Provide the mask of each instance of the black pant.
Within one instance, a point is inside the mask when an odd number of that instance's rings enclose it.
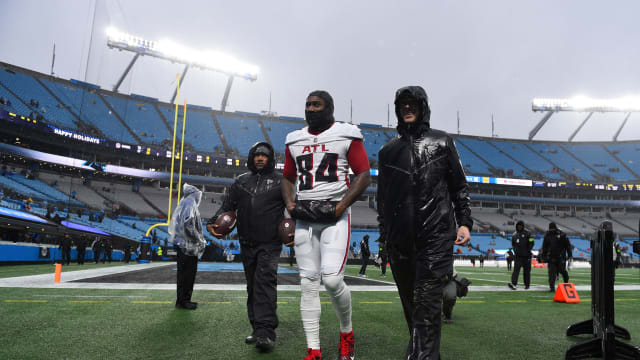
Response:
[[[67,265],[71,264],[70,263],[70,256],[71,248],[62,247],[62,262]]]
[[[453,264],[452,249],[448,249],[449,254],[436,254],[432,253],[423,258],[414,254],[401,255],[390,252],[390,261],[394,279],[396,283],[410,334],[410,338],[405,359],[410,360],[435,360],[440,359],[441,318],[443,289],[445,280],[446,269]]]
[[[558,274],[562,274],[564,282],[565,283],[569,282],[569,277],[566,268],[565,261],[561,259],[551,260],[548,263],[548,277],[549,285],[551,289],[555,289],[556,278]]]
[[[124,259],[125,263],[129,263],[131,258],[131,253],[128,251],[126,252],[125,253]]]
[[[195,281],[197,270],[198,256],[190,256],[183,253],[182,249],[178,248],[177,253],[177,303],[185,303],[191,301],[191,298]]]
[[[508,271],[511,271],[512,267],[512,264],[513,260],[509,259],[508,258],[507,263]]]
[[[101,251],[99,250],[94,250],[94,262],[97,264],[98,263],[100,259]]]
[[[368,256],[363,255],[362,258],[362,265],[360,270],[359,273],[364,275],[365,273],[366,275],[366,268],[368,264],[369,256],[367,255]]]
[[[83,265],[84,263],[85,253],[85,249],[83,248],[78,248],[77,251],[77,261],[79,265]]]
[[[523,268],[524,270],[524,281],[525,287],[530,287],[531,258],[525,257],[517,256],[515,260],[515,265],[511,280],[511,284],[517,285],[520,269]]]
[[[277,273],[280,248],[269,248],[260,246],[254,247],[243,246],[241,249],[241,255],[247,283],[247,308],[248,318],[253,330],[253,334],[257,337],[267,337],[275,341],[276,337],[275,329],[278,327],[279,322],[277,316]]]
[[[386,255],[382,255],[381,258],[381,264],[380,264],[382,276],[383,275],[387,274],[386,273],[387,264],[388,260]]]

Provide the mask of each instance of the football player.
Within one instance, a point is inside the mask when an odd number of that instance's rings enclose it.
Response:
[[[343,280],[346,260],[350,244],[351,218],[350,207],[371,183],[368,158],[363,145],[363,137],[358,127],[345,123],[335,122],[333,115],[334,106],[332,97],[325,91],[314,91],[306,98],[305,117],[308,126],[288,134],[286,138],[285,163],[282,184],[283,198],[292,217],[296,219],[295,250],[301,281],[301,316],[308,347],[305,360],[321,360],[320,339],[319,335],[321,307],[319,289],[322,280],[339,319],[340,329],[339,360],[354,360],[354,340],[351,317],[351,298],[350,291]],[[349,183],[349,168],[355,175],[353,182]]]

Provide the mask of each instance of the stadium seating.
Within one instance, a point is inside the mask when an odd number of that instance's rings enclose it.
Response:
[[[606,148],[610,151],[636,173],[636,175],[640,175],[640,143],[617,143],[615,144],[607,144]]]
[[[170,133],[154,106],[150,103],[146,102],[142,100],[113,95],[101,95],[107,101],[120,117],[141,140],[147,144],[160,145],[163,141],[172,139],[172,133]]]
[[[64,108],[70,104],[61,104],[44,88],[35,80],[33,76],[17,72],[9,72],[5,70],[0,70],[0,83],[10,89],[26,103],[29,104],[32,99],[38,102],[39,106],[35,110],[41,114],[47,121],[63,128],[73,130],[77,129],[74,118],[69,111]],[[29,113],[20,114],[28,117]]]
[[[378,153],[381,147],[386,143],[388,139],[383,132],[378,129],[367,126],[360,126],[364,139],[363,143],[366,151],[370,158],[373,159],[378,160]]]
[[[530,145],[538,154],[551,161],[560,168],[569,174],[573,174],[584,180],[591,181],[595,181],[596,179],[595,175],[584,165],[570,155],[558,145],[554,144],[532,143]]]
[[[298,122],[288,121],[282,121],[274,119],[262,119],[262,122],[276,153],[285,154],[285,143],[286,135],[291,132],[302,128],[306,126],[306,125],[302,120]]]
[[[82,180],[79,178],[74,178],[62,175],[45,172],[38,172],[38,178],[43,182],[63,193],[67,196],[71,196],[75,191],[76,195],[76,199],[94,209],[103,209],[107,204],[105,203],[106,199],[98,194],[91,188],[82,184]]]
[[[623,166],[599,144],[567,144],[563,145],[565,149],[579,158],[586,164],[602,175],[609,176],[616,181],[635,181],[640,180],[633,175]]]
[[[80,117],[81,120],[98,128],[109,139],[116,141],[121,141],[133,144],[137,144],[136,140],[131,134],[117,118],[108,108],[96,92],[80,86],[43,79],[46,86],[67,105],[71,106],[71,110]]]
[[[496,169],[502,169],[507,177],[511,177],[526,178],[528,175],[523,167],[507,156],[502,152],[491,145],[487,142],[481,139],[467,138],[458,137],[456,141],[465,145],[466,145],[477,154],[486,160],[490,161],[491,165]],[[468,160],[463,158],[463,162]]]
[[[58,190],[37,179],[29,180],[21,175],[12,175],[11,178],[12,180],[21,184],[40,193],[45,195],[54,201],[67,203],[71,205],[78,206],[83,206],[84,204],[77,200],[70,197],[69,195],[65,194]]]
[[[555,170],[552,164],[538,156],[533,152],[523,143],[513,141],[491,140],[489,142],[505,153],[516,159],[530,170],[540,173],[550,180],[561,180],[562,178],[559,172]]]
[[[186,121],[185,138],[187,142],[191,144],[196,151],[211,153],[222,153],[222,145],[220,137],[214,125],[211,112],[207,112],[197,109],[188,108]],[[173,127],[175,112],[175,108],[166,104],[161,104],[159,108],[169,123],[169,127]],[[183,114],[181,109],[178,113],[178,139],[180,138],[182,130],[182,120]]]
[[[245,116],[235,116],[224,114],[216,114],[216,117],[226,140],[227,144],[239,154],[245,157],[252,145],[259,141],[265,141],[265,139],[258,122],[256,118]]]
[[[470,151],[465,147],[457,144],[459,141],[457,138],[455,141],[456,143],[461,162],[465,170],[465,173],[469,175],[492,175],[492,172],[485,162],[479,158]]]

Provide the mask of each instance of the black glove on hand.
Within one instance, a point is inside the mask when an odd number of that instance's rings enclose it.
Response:
[[[295,207],[291,213],[293,219],[319,223],[333,223],[338,220],[335,214],[336,212],[336,202],[317,200],[296,200],[296,204]]]

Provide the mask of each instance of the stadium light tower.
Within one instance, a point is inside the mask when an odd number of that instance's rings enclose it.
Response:
[[[580,96],[567,99],[534,98],[532,102],[532,110],[535,112],[541,111],[546,113],[529,134],[529,140],[531,140],[555,112],[563,111],[576,112],[587,112],[588,114],[578,127],[569,138],[570,143],[573,139],[595,112],[605,113],[606,112],[617,112],[626,113],[624,120],[613,137],[613,141],[617,141],[617,138],[633,112],[640,112],[640,97],[626,97],[615,99],[594,99]]]
[[[202,51],[190,49],[169,40],[151,41],[120,31],[110,26],[107,30],[107,47],[133,52],[134,56],[114,86],[113,91],[117,91],[123,81],[137,60],[141,56],[150,56],[186,65],[180,78],[184,79],[189,68],[193,67],[222,73],[227,75],[228,79],[220,110],[225,110],[234,77],[238,77],[253,81],[257,80],[258,70],[257,66],[242,62],[229,55],[213,51]],[[175,99],[177,90],[176,88],[171,99],[172,104]]]

